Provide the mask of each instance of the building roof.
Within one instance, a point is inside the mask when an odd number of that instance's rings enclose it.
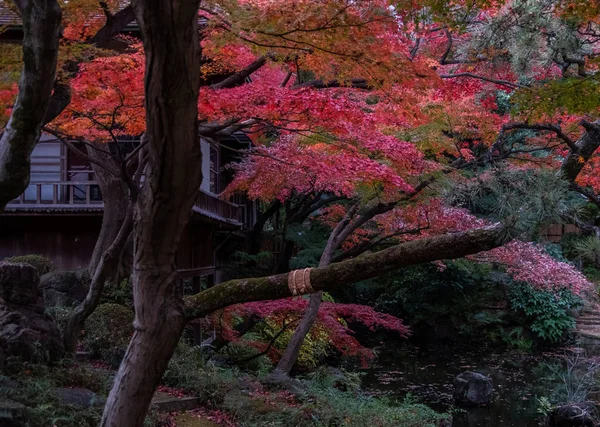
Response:
[[[0,0],[0,30],[4,27],[21,28],[22,23],[20,15],[11,7],[7,5],[7,0]],[[139,31],[139,28],[136,21],[132,20],[122,31],[124,32]],[[129,5],[131,1],[125,0],[120,1],[121,6],[120,11]],[[200,17],[198,21],[199,25],[206,25],[207,21],[206,18]],[[104,15],[98,13],[97,18],[104,19]]]

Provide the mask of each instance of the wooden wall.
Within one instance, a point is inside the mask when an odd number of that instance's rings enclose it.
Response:
[[[0,259],[11,256],[31,254],[39,254],[50,258],[55,264],[57,269],[66,270],[81,268],[87,268],[101,225],[101,216],[55,216],[41,215],[39,216],[0,216]]]

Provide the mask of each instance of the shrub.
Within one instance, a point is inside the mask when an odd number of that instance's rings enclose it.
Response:
[[[209,362],[206,362],[199,347],[191,346],[183,341],[180,341],[164,375],[162,380],[165,385],[176,388],[182,389],[200,398],[204,401],[221,402],[226,394],[233,389],[239,388],[240,381],[244,378],[242,373],[235,369],[222,369]]]
[[[50,272],[55,269],[54,263],[49,259],[41,255],[31,254],[29,255],[15,256],[13,257],[5,258],[4,261],[14,263],[26,263],[31,265],[36,268],[40,276]]]
[[[575,327],[575,318],[570,314],[570,310],[580,307],[582,303],[581,298],[574,294],[569,290],[565,288],[556,290],[552,290],[539,289],[524,283],[516,283],[510,287],[509,294],[509,300],[513,309],[522,311],[531,323],[530,328],[538,337],[546,341],[557,342],[562,338],[565,332]]]
[[[133,309],[133,293],[132,282],[128,279],[124,279],[119,282],[107,282],[102,293],[101,303],[109,303],[122,305],[131,309]]]
[[[99,357],[113,367],[118,367],[124,355],[130,340],[133,333],[133,324],[134,315],[132,311],[122,305],[121,304],[101,304],[87,320],[85,324],[85,332],[83,341],[94,357]]]
[[[240,426],[245,427],[272,426],[327,427],[331,426],[360,427],[371,425],[383,427],[435,427],[445,416],[437,413],[428,407],[409,400],[402,402],[393,402],[386,399],[372,397],[360,392],[345,392],[310,381],[302,381],[302,389],[293,394],[287,391],[273,392],[258,390],[246,392],[242,390],[228,394],[223,404],[225,409],[236,416]]]

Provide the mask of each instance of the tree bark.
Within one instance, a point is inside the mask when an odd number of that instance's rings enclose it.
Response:
[[[119,262],[123,249],[127,242],[132,231],[133,221],[133,203],[129,203],[124,217],[118,232],[109,246],[104,251],[94,271],[90,271],[92,278],[89,290],[84,301],[77,305],[69,318],[63,337],[66,353],[74,356],[76,352],[79,335],[87,318],[93,313],[99,303],[105,283],[114,272]]]
[[[584,133],[575,143],[575,149],[570,150],[569,154],[564,160],[561,166],[561,170],[565,178],[570,182],[574,182],[581,171],[595,151],[600,147],[600,120],[593,122],[582,121],[582,125],[585,129]]]
[[[412,265],[444,259],[455,259],[483,251],[487,251],[502,245],[507,234],[504,225],[497,224],[489,227],[463,232],[425,238],[396,245],[378,252],[365,254],[352,259],[311,270],[310,279],[312,288],[316,291],[330,291],[352,283],[375,277],[400,268]],[[186,318],[191,320],[205,316],[217,310],[236,304],[255,301],[280,299],[292,296],[288,287],[287,274],[281,274],[258,278],[237,279],[222,283],[195,295],[185,298]]]
[[[61,17],[62,13],[56,0],[14,0],[21,15],[23,30],[23,68],[19,84],[19,92],[10,118],[0,139],[0,213],[4,210],[7,203],[24,192],[30,181],[30,155],[39,139],[43,123],[52,93],[55,77],[59,43]]]
[[[200,185],[201,173],[201,157],[197,134],[197,109],[200,75],[199,71],[200,59],[197,18],[199,0],[134,0],[133,5],[142,33],[146,58],[145,89],[146,125],[148,160],[145,178],[134,212],[134,248],[133,285],[135,316],[133,337],[117,374],[106,404],[100,426],[109,427],[141,427],[154,392],[167,366],[182,332],[185,320],[182,290],[178,283],[175,265],[175,255]]]
[[[104,205],[102,222],[99,236],[96,242],[89,266],[90,275],[93,276],[103,255],[115,240],[127,215],[129,200],[129,190],[121,177],[116,176],[105,168],[93,163],[91,165],[100,188]],[[108,275],[108,279],[118,280],[123,277],[129,277],[131,271],[132,257],[132,242],[123,245],[119,261]],[[88,145],[87,150],[89,157],[97,158],[112,166],[117,172],[121,166],[113,157],[98,150]],[[106,150],[107,144],[94,143],[99,148]]]

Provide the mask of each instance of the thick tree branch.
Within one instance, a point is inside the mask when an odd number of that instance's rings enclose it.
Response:
[[[302,83],[296,84],[291,87],[295,89],[306,88],[310,87],[318,89],[331,88],[347,87],[357,89],[372,89],[372,86],[368,84],[367,79],[355,78],[350,80],[341,82],[337,80],[324,81],[320,79],[317,79]]]
[[[55,78],[59,41],[60,25],[62,12],[56,0],[22,0],[16,2],[23,24],[23,68],[19,85],[19,93],[15,102],[11,116],[0,139],[0,213],[9,201],[19,196],[29,184],[30,176],[30,155],[39,139],[42,125],[52,93]]]
[[[502,245],[506,230],[503,225],[497,224],[492,226],[475,230],[421,239],[397,245],[373,254],[364,254],[359,257],[312,270],[310,276],[311,284],[315,291],[329,291],[346,285],[377,276],[402,267],[444,259],[452,259],[492,249]],[[285,298],[292,296],[287,283],[287,273],[273,276],[233,280],[220,284],[193,296],[185,298],[186,316],[188,320],[206,316],[214,311],[235,304],[255,301]]]
[[[472,78],[481,80],[511,88],[512,89],[519,88],[523,88],[527,87],[527,86],[505,80],[491,78],[483,76],[468,72],[460,72],[462,73],[450,74],[441,74],[440,78],[444,79],[461,78]]]
[[[106,23],[90,40],[91,43],[100,48],[106,47],[113,37],[120,32],[130,23],[136,18],[132,7],[130,5],[113,15],[108,14]]]
[[[229,76],[223,80],[210,86],[213,89],[217,89],[232,88],[242,83],[253,73],[262,67],[267,63],[268,55],[263,55],[243,69]]]

